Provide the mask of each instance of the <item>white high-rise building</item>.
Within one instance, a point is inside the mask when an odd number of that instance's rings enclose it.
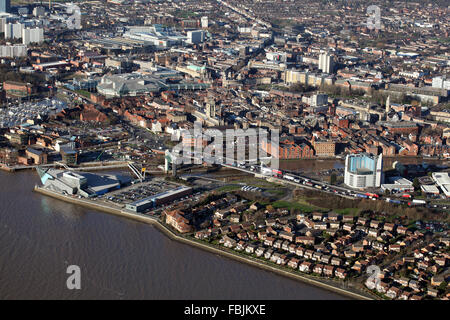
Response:
[[[383,164],[382,155],[356,154],[346,156],[345,164],[344,183],[351,188],[363,189],[380,187],[383,182]]]
[[[204,42],[205,38],[205,31],[201,30],[197,30],[193,31],[188,31],[187,34],[187,42],[190,44],[196,44]]]
[[[334,61],[333,56],[328,53],[321,53],[319,56],[319,69],[324,73],[329,73],[329,74],[333,73],[334,69]]]
[[[202,16],[201,19],[201,27],[204,28],[208,28],[209,26],[209,21],[207,16]]]
[[[5,32],[5,26],[7,22],[7,18],[6,17],[2,17],[1,19],[0,17],[0,32]]]
[[[5,29],[4,33],[5,35],[5,39],[11,39],[9,38],[16,39],[20,39],[22,36],[23,24],[19,23],[6,23],[5,25]]]
[[[3,45],[5,46],[0,46],[0,57],[4,58],[5,57],[12,58],[19,57],[23,57],[27,55],[27,46],[23,45]]]
[[[26,45],[32,43],[42,43],[44,40],[44,33],[42,28],[41,28],[35,27],[37,28],[27,28],[23,29],[22,34],[22,43]]]
[[[445,89],[450,90],[450,79],[446,79],[446,77],[442,77],[440,76],[438,77],[434,77],[432,80],[432,87],[434,88]]]
[[[41,6],[40,6],[33,8],[33,15],[37,17],[40,17],[45,15],[45,8]]]

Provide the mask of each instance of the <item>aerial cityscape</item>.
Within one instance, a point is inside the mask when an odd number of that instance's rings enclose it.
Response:
[[[94,0],[64,1],[0,0],[0,299],[139,299],[384,300],[448,300],[450,296],[450,3],[446,0],[399,1],[325,0]],[[228,315],[265,314],[264,306],[244,309],[229,306]],[[189,303],[184,314],[220,314],[221,309],[199,309]]]

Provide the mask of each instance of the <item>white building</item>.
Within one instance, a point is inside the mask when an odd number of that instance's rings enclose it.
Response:
[[[160,47],[170,47],[182,44],[182,42],[185,37],[181,34],[172,30],[171,28],[156,24],[151,26],[132,26],[126,27],[128,31],[123,34],[123,37],[135,40],[144,41],[155,46]]]
[[[446,196],[446,197],[450,197],[450,178],[448,173],[446,172],[436,172],[432,173],[432,178],[440,188]]]
[[[5,39],[9,39],[11,38],[16,39],[20,39],[22,36],[23,24],[19,23],[6,23],[5,25],[5,29],[4,33],[5,35]]]
[[[320,106],[324,106],[328,105],[328,95],[326,94],[314,94],[311,98],[311,106],[315,106],[313,107]]]
[[[319,56],[319,69],[324,73],[333,73],[334,69],[334,60],[333,56],[327,53],[321,53]]]
[[[440,77],[434,77],[432,80],[432,87],[434,88],[445,89],[450,90],[450,80],[448,80],[444,77],[438,76]]]
[[[1,17],[0,20],[0,32],[5,32],[5,26],[7,22],[7,18],[5,17]]]
[[[388,189],[391,193],[404,192],[414,192],[414,189],[413,182],[405,178],[399,177],[393,177],[391,178],[390,179],[390,183],[383,184],[381,185],[381,189],[383,192]]]
[[[45,8],[41,6],[40,6],[33,8],[33,15],[37,17],[40,17],[45,15]]]
[[[205,31],[201,30],[197,30],[193,31],[188,31],[187,34],[187,43],[192,44],[196,44],[204,42],[205,38]]]
[[[374,187],[379,188],[383,182],[383,172],[382,174],[383,164],[382,155],[357,154],[355,155],[347,155],[345,162],[345,166],[344,183],[351,188],[362,189]]]
[[[434,185],[421,185],[421,189],[423,193],[430,194],[439,195],[439,189]]]
[[[23,57],[27,55],[27,46],[25,45],[3,45],[5,46],[0,46],[0,57],[7,57],[12,58],[19,57]]]
[[[208,28],[209,26],[209,21],[207,16],[203,16],[202,18],[201,16],[201,27],[204,28]]]
[[[26,45],[32,43],[42,43],[44,40],[44,32],[42,28],[35,27],[37,28],[26,28],[22,30],[22,43]]]
[[[318,107],[327,106],[328,104],[328,95],[326,94],[322,94],[318,93],[320,94],[315,94],[309,97],[306,96],[302,97],[302,102],[307,104],[313,107]]]
[[[238,26],[237,30],[238,30],[239,33],[251,33],[252,29],[252,27],[250,26]]]

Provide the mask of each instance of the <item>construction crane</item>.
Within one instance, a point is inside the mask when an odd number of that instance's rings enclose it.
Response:
[[[102,150],[102,151],[96,159],[95,161],[98,161],[103,154],[105,150]]]

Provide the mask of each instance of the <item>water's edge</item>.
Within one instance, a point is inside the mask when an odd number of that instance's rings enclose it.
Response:
[[[41,194],[67,202],[86,207],[92,209],[138,221],[153,225],[160,231],[173,240],[189,245],[217,254],[266,270],[299,281],[303,282],[356,299],[365,300],[371,300],[374,298],[346,290],[319,281],[288,272],[278,268],[267,265],[261,262],[251,260],[244,257],[221,250],[180,236],[168,228],[155,218],[135,213],[131,213],[126,211],[86,201],[82,199],[74,198],[57,193],[37,186],[35,186],[34,191]]]

